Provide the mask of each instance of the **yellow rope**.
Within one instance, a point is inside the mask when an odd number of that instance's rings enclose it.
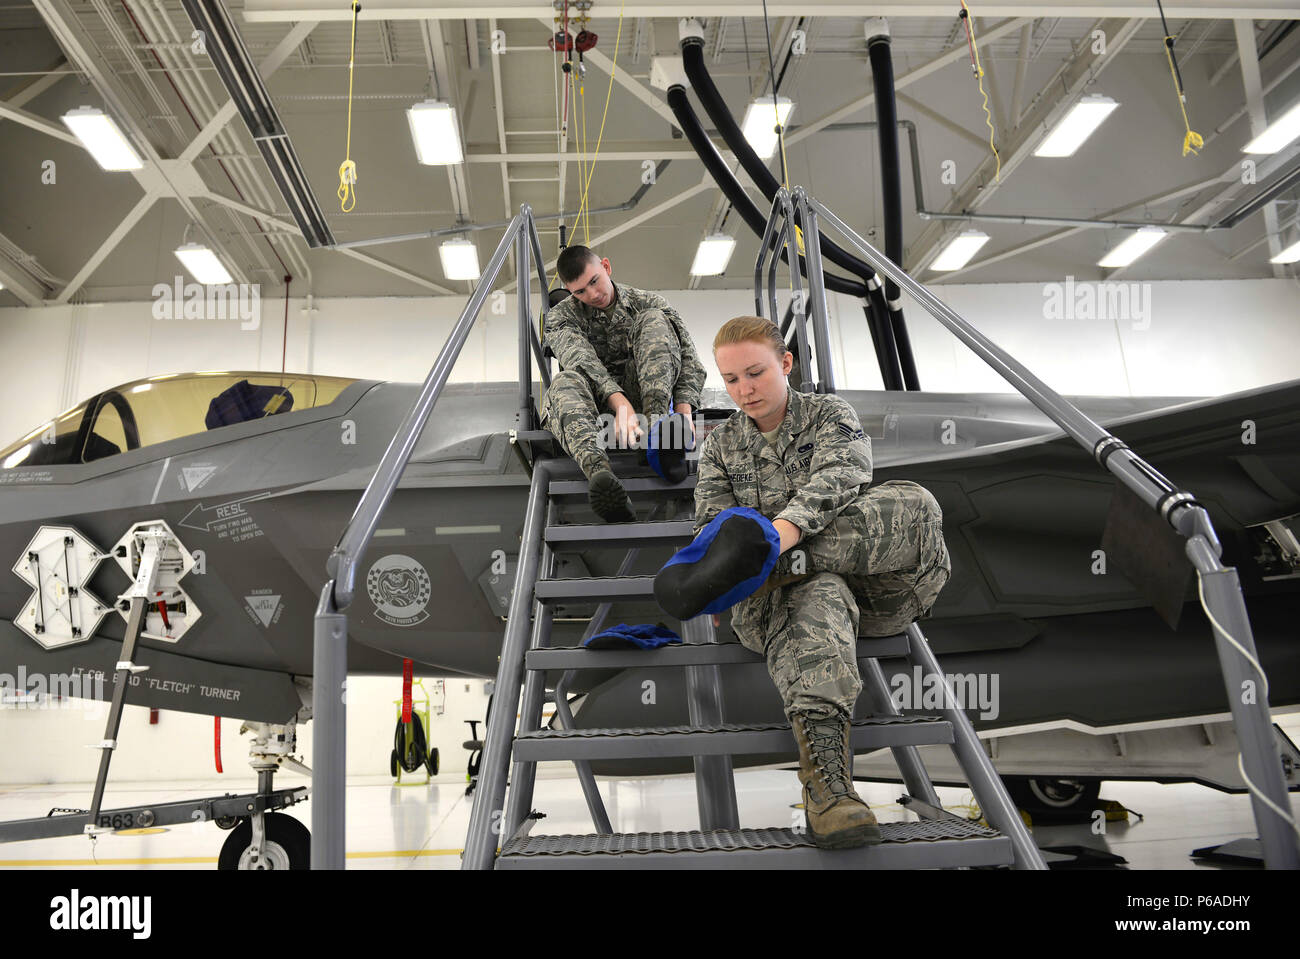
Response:
[[[1000,183],[1000,157],[994,141],[995,131],[988,103],[988,96],[983,87],[982,82],[984,72],[980,63],[977,43],[975,37],[973,21],[965,0],[961,0],[962,9],[967,12],[967,28],[974,58],[973,68],[977,78],[977,85],[983,99],[983,110],[986,116],[986,124],[990,131],[989,143],[996,160],[996,170],[995,179]]]
[[[340,166],[339,171],[340,183],[338,191],[342,212],[349,212],[355,207],[356,199],[354,187],[357,177],[356,164],[350,159],[350,149],[353,83],[353,74],[355,58],[355,42],[357,18],[359,13],[359,0],[352,0],[353,16],[349,70],[349,85],[346,146],[344,162]]]
[[[779,111],[775,95],[773,99],[774,114],[782,162],[782,170],[784,178],[783,184],[786,190],[789,191],[788,162],[784,139],[784,127],[780,120]],[[802,228],[795,224],[795,236],[799,255],[805,255],[805,249]],[[791,289],[793,281],[791,278]]]
[[[587,159],[587,128],[585,104],[585,81],[579,74],[577,99],[581,102],[579,119],[580,137],[579,182],[585,182],[588,168],[592,161]],[[584,228],[584,245],[590,245],[589,223],[584,220],[585,202],[580,205],[578,213],[578,219],[574,229],[580,226]]]
[[[579,216],[588,210],[588,195],[591,177],[594,173],[595,165],[601,146],[610,100],[615,79],[618,51],[623,23],[623,3],[620,7],[618,30],[615,43],[613,60],[610,75],[610,80],[595,151],[589,164],[580,203]],[[589,232],[586,237],[589,241]]]
[[[1172,42],[1175,38],[1171,36],[1165,36],[1165,46],[1167,57],[1173,81],[1186,131],[1183,143],[1182,155],[1186,156],[1189,152],[1198,155],[1198,150],[1204,146],[1204,140],[1202,136],[1191,129],[1185,107],[1185,95],[1180,88],[1172,54]]]

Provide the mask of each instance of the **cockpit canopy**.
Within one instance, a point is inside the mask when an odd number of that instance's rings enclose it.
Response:
[[[249,372],[202,372],[185,374],[171,374],[134,381],[102,392],[41,426],[0,452],[0,468],[83,464],[134,449],[274,415],[326,405],[334,401],[355,379],[327,376]]]

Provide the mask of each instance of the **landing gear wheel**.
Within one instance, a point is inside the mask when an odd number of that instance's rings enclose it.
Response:
[[[310,833],[306,826],[291,816],[277,813],[265,813],[265,835],[260,862],[255,868],[250,862],[250,848],[252,841],[252,823],[245,817],[227,838],[219,855],[218,870],[272,869],[277,870],[306,870],[310,868]]]
[[[395,779],[397,779],[399,775],[398,769],[399,765],[399,757],[396,750],[392,750],[390,753],[390,775]]]
[[[1092,809],[1099,797],[1100,780],[1034,778],[1022,777],[1008,777],[1005,781],[1009,795],[1019,807],[1032,815],[1036,813]]]
[[[438,775],[440,764],[439,752],[437,748],[432,748],[430,751],[426,761],[426,768],[430,776],[434,776]]]

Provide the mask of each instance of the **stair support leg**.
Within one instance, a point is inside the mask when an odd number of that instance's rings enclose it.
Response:
[[[740,828],[731,756],[694,756],[694,762],[700,829],[707,830]],[[723,699],[720,669],[717,665],[686,667],[689,719],[693,726],[717,726],[723,722]],[[698,616],[682,624],[684,643],[705,644],[713,642],[713,629],[708,617]]]
[[[573,764],[592,820],[595,832],[604,835],[614,834],[614,832],[593,774],[590,762],[586,760],[574,760]],[[555,706],[560,728],[570,730],[576,728],[567,700],[567,689],[576,671],[568,670],[557,685],[555,691]]]
[[[935,807],[941,807],[941,803],[916,746],[898,746],[890,749],[902,776],[908,794]],[[865,687],[874,715],[902,716],[901,711],[893,701],[889,693],[882,669],[876,659],[860,660],[859,665]]]
[[[905,629],[909,639],[909,662],[922,667],[923,673],[939,676],[944,692],[943,716],[952,724],[954,736],[953,751],[987,820],[998,830],[1011,839],[1017,869],[1047,869],[1044,860],[981,744],[970,721],[958,704],[948,683],[918,625],[914,621]]]
[[[514,760],[508,793],[504,836],[513,836],[531,811],[536,777],[536,762]],[[532,671],[527,674],[520,711],[520,733],[535,731],[540,728],[545,689],[545,672]],[[529,649],[539,649],[549,645],[552,621],[551,607],[533,601],[533,625]],[[550,547],[544,547],[540,570],[540,579],[553,577],[556,562]]]
[[[333,597],[335,581],[330,579],[323,588],[314,622],[312,709],[313,722],[312,773],[313,802],[311,813],[311,866],[317,870],[341,870],[345,868],[347,616],[336,608]]]
[[[512,743],[515,730],[529,629],[529,616],[541,555],[542,533],[552,469],[550,461],[540,460],[535,464],[522,530],[520,552],[492,703],[486,728],[477,793],[471,814],[462,864],[463,870],[487,870],[492,868],[504,825],[504,802]]]
[[[1217,629],[1212,628],[1240,750],[1240,766],[1264,798],[1251,792],[1251,804],[1267,869],[1300,869],[1300,843],[1293,825],[1285,820],[1265,799],[1287,814],[1292,815],[1266,696],[1266,680]],[[1206,603],[1221,626],[1258,662],[1258,656],[1235,569],[1221,566],[1203,536],[1189,538],[1187,553],[1201,573]]]

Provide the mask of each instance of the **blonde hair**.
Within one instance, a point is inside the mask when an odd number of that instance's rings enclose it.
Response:
[[[714,338],[713,349],[715,353],[720,346],[748,342],[766,345],[773,349],[780,360],[789,351],[778,327],[770,320],[755,316],[741,316],[732,319],[725,323]]]

